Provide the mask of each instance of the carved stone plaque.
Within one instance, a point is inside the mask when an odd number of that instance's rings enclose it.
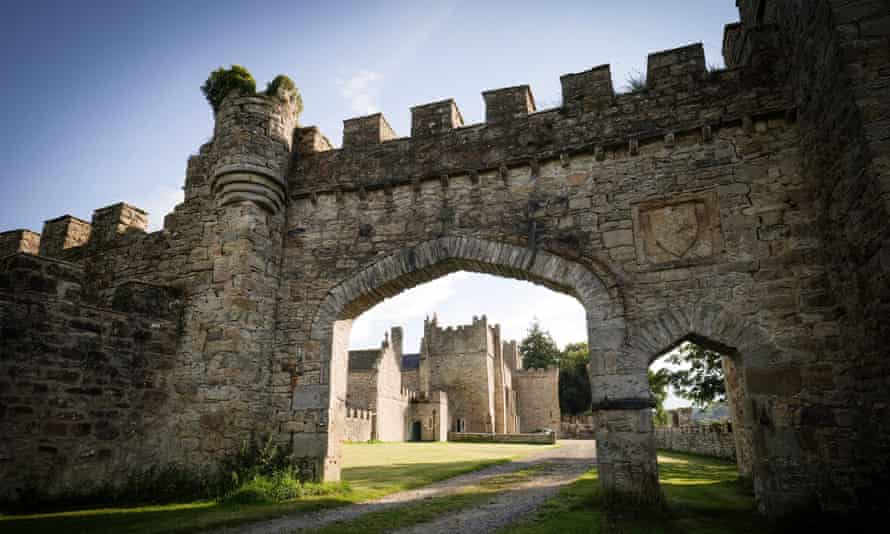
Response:
[[[634,205],[632,210],[638,262],[642,264],[656,264],[674,262],[683,262],[712,256],[722,251],[723,244],[718,206],[716,194],[711,191],[697,194],[685,195],[663,200],[650,201]]]

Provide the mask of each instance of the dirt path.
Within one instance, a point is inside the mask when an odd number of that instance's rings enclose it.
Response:
[[[297,515],[216,531],[222,534],[247,533],[252,534],[274,534],[313,530],[336,522],[354,519],[367,513],[389,509],[421,500],[447,495],[478,484],[484,479],[545,464],[544,469],[536,470],[532,479],[494,495],[483,504],[446,515],[434,521],[417,525],[397,531],[408,533],[475,533],[492,532],[515,521],[534,510],[547,498],[591,468],[594,463],[595,447],[593,441],[562,441],[560,447],[546,450],[520,460],[465,474],[420,488],[392,494],[377,500],[306,514]]]

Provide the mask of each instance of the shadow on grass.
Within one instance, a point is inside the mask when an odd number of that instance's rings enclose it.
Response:
[[[613,532],[651,534],[664,533],[766,533],[771,531],[769,523],[757,513],[753,496],[748,482],[739,478],[735,464],[728,462],[690,455],[661,452],[659,456],[659,470],[661,487],[667,504],[667,516],[648,516],[633,508],[619,514],[605,514],[597,473],[595,468],[543,505],[536,519],[503,531],[520,534],[534,534],[550,532],[571,533],[608,533]]]
[[[353,488],[359,488],[375,493],[380,492],[389,493],[396,491],[408,490],[477,470],[509,462],[509,459],[492,459],[490,460],[470,460],[454,462],[410,463],[395,464],[383,466],[367,466],[346,468],[342,470],[343,479],[349,482]],[[376,495],[369,495],[368,498],[372,498]]]
[[[0,516],[0,530],[6,534],[46,532],[86,533],[129,533],[136,534],[166,532],[174,533],[193,532],[208,528],[230,526],[252,521],[272,518],[292,513],[303,513],[350,504],[352,500],[342,497],[322,497],[281,504],[265,505],[231,505],[212,502],[110,509],[98,509],[52,514],[24,516]]]
[[[254,504],[250,505],[222,504],[215,501],[119,508],[102,508],[43,514],[21,515],[0,515],[0,532],[11,534],[39,532],[94,533],[129,533],[136,534],[193,532],[209,528],[215,528],[274,518],[295,513],[304,513],[351,504],[381,497],[394,492],[416,488],[438,481],[509,461],[504,459],[449,462],[401,464],[347,468],[342,471],[343,479],[350,483],[353,491],[341,495],[309,497],[283,504]]]

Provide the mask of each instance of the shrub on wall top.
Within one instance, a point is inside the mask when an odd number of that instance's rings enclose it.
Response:
[[[229,70],[222,67],[212,72],[201,88],[202,91],[215,112],[218,110],[224,98],[233,90],[237,89],[249,94],[255,94],[256,90],[256,82],[248,70],[241,66],[233,64]]]
[[[277,75],[272,81],[268,83],[265,92],[266,95],[271,96],[275,96],[278,92],[279,88],[289,91],[296,91],[296,85],[292,79],[285,75]]]
[[[289,99],[291,104],[295,106],[297,113],[301,112],[303,108],[302,99],[293,80],[285,75],[277,75],[272,81],[268,83],[265,92],[266,95],[272,97],[279,97],[279,88],[291,93]]]

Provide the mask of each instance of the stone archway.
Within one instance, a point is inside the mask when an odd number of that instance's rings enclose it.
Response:
[[[597,452],[601,478],[605,490],[629,495],[634,499],[657,498],[657,471],[648,390],[644,366],[632,364],[622,357],[625,340],[625,322],[623,305],[616,281],[600,266],[586,265],[546,252],[503,243],[465,237],[445,237],[427,241],[385,257],[350,276],[330,290],[315,315],[311,327],[310,344],[318,348],[327,376],[327,434],[316,436],[315,450],[323,449],[324,464],[321,469],[325,480],[339,479],[340,441],[338,431],[345,396],[348,336],[353,319],[382,300],[420,284],[459,270],[471,271],[530,281],[576,298],[585,308],[592,367],[600,370],[598,385],[601,389],[601,401],[596,407],[602,420],[603,431],[598,437]],[[294,394],[296,400],[301,394],[299,385]]]
[[[639,357],[647,357],[650,363],[687,340],[724,355],[723,362],[740,475],[752,478],[760,500],[764,491],[773,484],[764,446],[767,437],[756,420],[757,398],[749,388],[749,375],[753,375],[755,385],[764,382],[759,377],[772,372],[766,368],[779,359],[779,351],[771,342],[766,331],[747,318],[731,312],[716,304],[705,304],[698,306],[674,307],[660,312],[657,317],[637,321],[629,326],[628,350]],[[761,395],[761,402],[770,402]],[[776,373],[781,380],[781,368]]]

